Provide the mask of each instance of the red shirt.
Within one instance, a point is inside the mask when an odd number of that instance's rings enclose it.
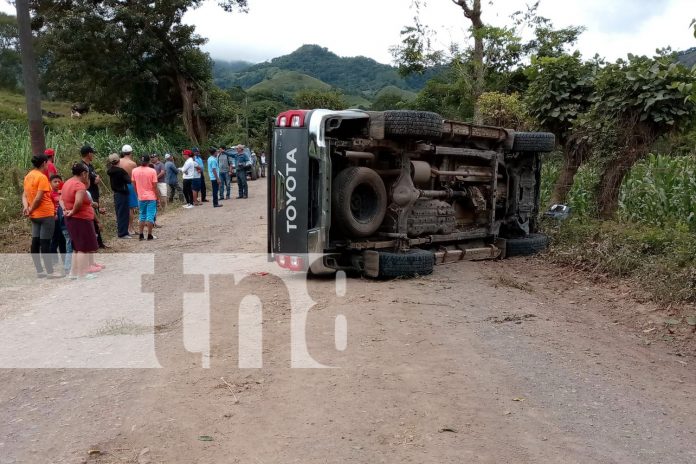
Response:
[[[46,176],[50,179],[51,176],[58,173],[57,169],[52,161],[50,159],[47,163],[47,167]]]
[[[57,214],[61,192],[60,191],[53,191],[52,189],[51,194],[51,200],[52,198],[54,204],[55,214]]]
[[[94,220],[94,211],[91,205],[91,201],[87,193],[85,184],[73,176],[64,183],[61,196],[67,212],[75,207],[75,201],[77,192],[84,191],[84,200],[78,212],[69,217],[90,220]]]

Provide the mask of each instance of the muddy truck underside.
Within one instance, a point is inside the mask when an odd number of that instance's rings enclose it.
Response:
[[[268,181],[272,198],[270,213],[275,218],[269,231],[269,249],[275,255],[317,253],[324,255],[310,264],[310,269],[317,273],[339,270],[357,271],[373,277],[390,277],[430,273],[434,264],[464,260],[503,257],[507,254],[529,254],[546,247],[546,237],[536,234],[536,220],[539,210],[541,153],[553,150],[555,142],[554,134],[514,132],[510,130],[445,120],[434,112],[394,111],[376,112],[315,110],[302,115],[307,128],[284,128],[277,123],[274,136],[273,175]],[[287,219],[287,191],[289,176],[283,174],[294,173],[290,186],[297,200],[295,229],[290,231]],[[300,244],[290,236],[282,236],[287,232],[295,232]],[[299,212],[307,204],[306,216]],[[286,156],[293,151],[292,160]]]

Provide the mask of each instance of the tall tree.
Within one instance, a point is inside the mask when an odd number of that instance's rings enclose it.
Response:
[[[42,117],[41,102],[41,95],[38,82],[38,72],[34,50],[29,1],[27,0],[18,0],[15,2],[17,14],[17,21],[19,33],[19,40],[22,64],[24,86],[32,151],[33,154],[42,154],[45,149],[45,137]]]
[[[696,115],[696,71],[675,63],[675,56],[671,53],[663,53],[653,58],[629,55],[628,61],[620,61],[604,68],[597,79],[594,109],[597,117],[587,123],[598,132],[597,140],[610,134],[611,153],[605,160],[597,191],[598,213],[602,219],[611,219],[618,209],[620,189],[624,179],[635,163],[646,156],[658,138],[693,126]]]
[[[529,112],[536,120],[540,128],[555,133],[564,156],[564,164],[551,196],[551,204],[564,203],[573,184],[576,173],[591,151],[584,149],[587,143],[580,143],[582,136],[572,131],[573,125],[579,117],[588,111],[592,104],[592,95],[594,87],[594,76],[597,70],[597,63],[583,63],[578,52],[574,54],[555,57],[535,58],[527,71],[530,81],[525,100]]]
[[[485,25],[482,20],[482,15],[481,0],[450,0],[461,8],[465,17],[471,22],[471,31],[474,41],[474,45],[472,57],[473,74],[472,97],[474,102],[474,113],[475,121],[479,123],[480,117],[476,108],[476,103],[485,89],[484,42]]]
[[[195,33],[195,27],[181,23],[185,12],[201,5],[203,0],[172,0],[164,2],[125,2],[118,0],[76,0],[69,2],[58,0],[44,0],[33,3],[38,15],[36,23],[48,54],[47,87],[61,96],[81,101],[86,100],[103,110],[122,112],[143,131],[155,130],[179,116],[192,143],[204,143],[207,138],[209,122],[206,117],[208,101],[207,91],[212,85],[211,60],[199,48],[206,40]],[[248,0],[227,0],[218,3],[228,11],[235,9],[246,11]]]

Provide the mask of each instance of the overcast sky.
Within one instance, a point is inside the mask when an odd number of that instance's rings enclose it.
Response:
[[[319,44],[342,56],[367,56],[384,63],[391,63],[389,47],[399,43],[401,27],[412,24],[414,12],[409,8],[412,0],[249,0],[249,14],[226,13],[210,0],[201,7],[187,14],[184,21],[196,25],[199,34],[209,39],[206,49],[214,58],[260,62],[291,52],[303,44]],[[688,25],[696,16],[696,0],[541,0],[540,14],[551,19],[556,26],[584,25],[587,29],[577,46],[585,57],[590,57],[597,53],[611,61],[627,54],[652,54],[656,48],[670,46],[677,51],[696,46],[696,40]],[[468,24],[459,8],[449,0],[428,0],[423,13],[423,22],[438,32],[438,44],[444,48],[452,41],[463,42]],[[509,15],[526,2],[518,0],[493,0],[493,5],[484,0],[484,21],[497,25],[509,24]],[[7,11],[14,10],[4,0],[0,0],[0,10]]]

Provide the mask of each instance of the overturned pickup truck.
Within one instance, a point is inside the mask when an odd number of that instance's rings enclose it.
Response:
[[[548,237],[536,233],[536,222],[539,210],[541,153],[553,150],[555,142],[554,134],[522,132],[446,120],[436,113],[416,111],[334,111],[318,109],[286,111],[276,118],[272,135],[268,192],[268,252],[282,268],[319,274],[341,271],[353,271],[371,277],[394,277],[430,274],[435,264],[530,254],[546,249]]]

